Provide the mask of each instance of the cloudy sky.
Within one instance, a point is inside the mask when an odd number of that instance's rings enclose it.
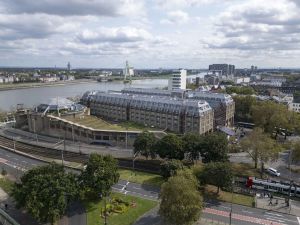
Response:
[[[123,67],[125,60],[129,60],[130,64],[137,68],[177,68],[181,67],[190,68],[207,68],[210,63],[232,63],[240,67],[249,67],[253,64],[262,67],[293,67],[300,68],[300,0],[0,0],[0,66],[37,66],[42,67],[65,66],[69,60],[73,67]]]

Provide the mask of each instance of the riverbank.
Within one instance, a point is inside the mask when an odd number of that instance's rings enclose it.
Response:
[[[96,83],[97,81],[89,79],[77,79],[79,80],[69,81],[62,81],[46,83],[23,83],[5,84],[1,84],[0,87],[0,91],[14,90],[21,89],[40,88],[44,87],[61,86],[79,84],[92,83]]]
[[[70,81],[62,81],[46,83],[22,83],[4,84],[0,84],[0,91],[4,91],[21,89],[40,88],[45,87],[64,86],[69,85],[82,84],[93,83],[97,83],[97,81],[92,79],[76,79],[78,80]],[[156,79],[167,79],[171,76],[168,75],[166,76],[160,76],[140,77],[132,77],[133,82],[134,81],[151,79],[155,80]],[[111,79],[113,80],[108,83],[115,82],[119,82],[123,81],[123,79],[116,77],[118,78],[113,78]],[[103,82],[101,83],[105,83],[107,82]]]

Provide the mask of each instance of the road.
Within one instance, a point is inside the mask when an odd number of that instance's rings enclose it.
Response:
[[[300,218],[293,216],[259,209],[251,208],[232,204],[232,224],[237,225],[253,225],[257,224],[272,225],[300,225]],[[229,218],[231,207],[230,203],[218,202],[210,201],[212,202],[206,202],[201,217],[204,218],[207,223],[210,221],[214,221],[213,225],[218,223],[225,224],[229,224],[230,218]],[[160,217],[158,214],[158,207],[145,214],[133,225],[163,225]]]
[[[256,224],[279,225],[283,225],[287,224],[294,225],[300,225],[300,219],[294,216],[272,212],[264,210],[240,206],[233,204],[233,224],[250,225]],[[16,177],[20,177],[24,171],[34,167],[35,166],[44,165],[47,163],[25,157],[3,149],[0,149],[0,158],[1,166],[7,170],[11,174],[15,175]],[[122,180],[120,180],[117,184],[113,186],[113,190],[127,194],[145,198],[153,200],[157,200],[158,198],[159,189],[149,186],[132,183]],[[206,207],[203,212],[203,218],[211,219],[225,223],[229,223],[230,204],[211,201],[212,202],[206,202]],[[68,217],[68,222],[63,224],[76,225],[86,225],[86,219],[84,210],[81,206],[76,204],[71,206],[67,213]],[[153,225],[156,223],[151,220],[154,219],[158,220],[154,211],[154,215],[141,218],[142,221],[138,221],[136,225]]]

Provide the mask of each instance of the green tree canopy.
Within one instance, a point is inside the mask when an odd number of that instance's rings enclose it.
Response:
[[[236,121],[245,122],[253,122],[252,116],[250,113],[251,108],[257,103],[256,98],[255,98],[251,96],[234,96],[233,98],[235,102],[235,119]]]
[[[146,131],[142,132],[144,133],[139,134],[135,140],[133,145],[134,149],[134,153],[139,153],[147,158],[150,156],[153,160],[156,156],[155,147],[157,140],[154,134],[150,132]]]
[[[78,197],[78,185],[76,177],[74,174],[66,173],[62,166],[54,163],[48,165],[34,168],[26,172],[21,178],[21,183],[15,183],[12,190],[12,195],[17,203],[17,207],[24,207],[38,222],[47,222],[54,224],[64,213],[69,203]]]
[[[162,177],[166,179],[176,174],[177,172],[177,170],[182,170],[184,167],[183,163],[179,160],[173,159],[169,160],[167,160],[162,163],[161,166],[160,173]]]
[[[169,180],[162,185],[160,196],[161,202],[159,212],[163,219],[170,224],[175,225],[189,225],[198,220],[200,216],[203,206],[203,199],[198,190],[198,183],[196,179],[190,172],[186,171],[180,171],[176,175],[169,178]]]
[[[222,188],[231,188],[232,184],[233,177],[233,173],[230,164],[226,162],[212,162],[205,165],[203,169],[198,176],[199,181],[203,184],[209,184],[217,186],[217,191],[219,194],[219,189]]]
[[[252,95],[256,93],[254,89],[251,87],[243,87],[237,86],[233,86],[231,87],[226,87],[226,93],[228,94],[237,93],[235,94],[246,95]]]
[[[261,164],[261,175],[263,172],[264,168],[264,164],[269,161],[278,158],[278,155],[281,149],[279,145],[276,142],[276,141],[271,138],[269,134],[262,132],[264,131],[260,128],[255,128],[249,135],[242,140],[240,144],[243,151],[246,151],[253,160],[255,164],[255,169],[260,161]]]
[[[292,156],[291,160],[294,162],[299,162],[300,160],[300,141],[299,141],[292,143],[291,147],[292,151]]]
[[[199,134],[195,133],[187,133],[182,137],[183,145],[184,152],[188,153],[188,155],[189,159],[193,161],[193,160],[197,160],[201,151],[200,146],[202,145],[200,145],[203,140],[203,139]]]
[[[201,150],[202,161],[205,163],[212,162],[220,161],[223,162],[228,161],[228,141],[226,135],[219,132],[215,132],[205,136],[199,146]]]
[[[180,160],[184,159],[184,156],[183,143],[181,138],[174,134],[168,134],[158,141],[156,146],[156,150],[158,154],[161,158],[175,159],[179,159]]]
[[[295,116],[293,112],[289,111],[285,105],[279,104],[270,101],[266,101],[264,102],[260,102],[252,106],[251,111],[251,112],[255,125],[262,128],[265,132],[272,134],[276,128],[281,128],[291,130],[295,130],[295,125],[297,125],[296,121],[295,121],[297,117]]]
[[[110,191],[112,186],[119,181],[118,165],[117,160],[110,155],[102,156],[94,153],[90,155],[86,168],[82,173],[80,177],[82,188],[87,193],[91,194],[95,196],[100,196],[98,195],[107,196]]]

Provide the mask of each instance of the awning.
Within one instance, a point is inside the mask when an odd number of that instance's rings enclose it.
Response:
[[[227,127],[226,127],[222,126],[224,127],[219,127],[219,130],[225,133],[230,136],[234,136],[235,135],[235,131],[234,131],[231,129]]]

